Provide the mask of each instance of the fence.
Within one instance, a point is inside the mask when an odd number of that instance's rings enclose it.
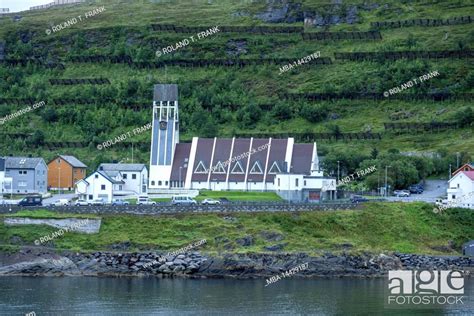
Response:
[[[312,101],[329,100],[333,100],[348,99],[352,100],[357,99],[382,100],[409,100],[407,101],[416,100],[430,100],[439,101],[451,99],[470,100],[474,99],[474,93],[461,93],[457,94],[445,93],[416,94],[397,94],[392,96],[388,99],[381,93],[364,93],[344,92],[342,93],[286,93],[280,94],[280,98],[296,100],[304,99]]]
[[[105,84],[110,84],[110,81],[106,78],[94,78],[90,79],[49,79],[50,84],[53,85],[67,85],[86,84],[94,84],[98,85]]]
[[[340,60],[349,60],[353,61],[366,60],[385,60],[383,59],[393,60],[405,58],[410,59],[426,58],[427,59],[452,58],[474,58],[474,51],[467,50],[465,51],[409,51],[387,52],[366,52],[344,53],[334,53],[335,59]]]
[[[448,19],[413,19],[409,20],[389,21],[375,22],[371,22],[371,28],[396,28],[416,26],[429,26],[427,27],[436,26],[450,25],[465,24],[471,23],[474,21],[474,17],[468,16],[462,17],[456,17]]]
[[[222,33],[248,33],[259,34],[280,33],[284,33],[288,34],[293,33],[304,33],[304,27],[292,27],[270,26],[218,26],[219,31]],[[203,26],[193,27],[181,26],[177,26],[173,24],[152,24],[151,26],[154,31],[161,31],[181,33],[196,33],[205,31],[216,26]]]
[[[7,66],[27,66],[28,64],[32,64],[42,66],[48,68],[57,68],[63,70],[66,68],[63,64],[54,62],[44,62],[40,60],[36,59],[5,59],[1,60],[0,58],[0,63],[2,63],[6,65]]]
[[[272,138],[283,138],[294,137],[296,141],[303,142],[312,142],[318,140],[341,140],[345,141],[362,140],[382,140],[382,134],[380,133],[365,132],[343,133],[332,133],[238,133],[234,136],[239,137]]]
[[[321,32],[307,33],[303,33],[302,36],[304,40],[381,40],[382,38],[380,31],[369,31],[367,32]]]
[[[164,60],[157,62],[133,62],[130,56],[109,56],[97,55],[95,56],[74,56],[69,58],[70,61],[75,62],[85,62],[100,63],[104,62],[119,63],[125,63],[130,66],[142,69],[159,68],[167,66],[199,67],[220,66],[233,67],[237,67],[241,68],[246,66],[261,65],[268,65],[272,64],[279,65],[283,65],[291,63],[295,61],[297,57],[292,59],[288,58],[241,59],[188,59],[182,58],[176,59]],[[330,57],[321,57],[311,61],[311,64],[316,65],[328,65],[333,63]]]
[[[415,131],[426,131],[430,130],[431,131],[435,130],[437,131],[447,129],[456,129],[459,127],[457,123],[453,122],[432,122],[428,123],[408,122],[401,122],[393,123],[389,122],[384,124],[384,129],[387,131],[392,131],[400,133]]]

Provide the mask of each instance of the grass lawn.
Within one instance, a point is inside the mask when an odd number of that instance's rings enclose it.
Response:
[[[441,214],[433,214],[431,205],[424,203],[370,203],[361,211],[274,213],[194,214],[153,216],[117,215],[103,215],[100,233],[92,235],[69,232],[53,241],[55,247],[77,251],[108,250],[112,244],[130,242],[133,248],[129,250],[170,250],[179,248],[203,239],[208,241],[199,250],[211,253],[219,253],[228,251],[241,252],[265,252],[264,247],[279,244],[285,244],[284,252],[307,252],[313,254],[320,254],[324,251],[342,252],[343,248],[342,244],[351,244],[350,252],[357,253],[364,251],[375,253],[394,251],[409,253],[441,254],[438,247],[447,246],[450,240],[454,241],[456,249],[449,254],[458,254],[463,243],[474,238],[474,212],[464,209],[450,209]],[[58,230],[52,227],[35,225],[11,227],[0,224],[0,244],[9,245],[15,236],[21,238],[25,244],[32,244],[34,240]],[[44,217],[75,216],[45,211],[25,211],[19,215]],[[253,244],[247,247],[240,246],[236,240],[246,236],[252,236]],[[281,241],[269,241],[264,238],[264,233],[274,233],[282,235]],[[229,222],[228,215],[235,219]]]
[[[226,198],[232,201],[282,201],[282,198],[274,192],[260,192],[238,191],[200,191],[200,194],[195,198],[197,201],[201,201],[207,198],[219,199],[220,198]]]

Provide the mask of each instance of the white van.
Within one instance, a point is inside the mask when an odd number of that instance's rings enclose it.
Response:
[[[188,196],[173,196],[172,199],[171,204],[174,205],[195,205],[198,203],[192,197]]]
[[[156,205],[156,202],[151,200],[148,196],[138,196],[137,199],[137,205]]]

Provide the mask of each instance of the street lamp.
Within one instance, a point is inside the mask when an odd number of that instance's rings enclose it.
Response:
[[[384,195],[386,196],[388,195],[387,188],[387,169],[391,167],[389,166],[385,166],[385,190]]]
[[[290,175],[288,172],[288,187],[287,194],[288,202],[288,206],[290,203],[290,191],[291,193],[290,188]]]

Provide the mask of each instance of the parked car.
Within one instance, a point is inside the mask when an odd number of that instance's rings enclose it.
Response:
[[[219,202],[222,204],[229,204],[232,202],[226,198],[219,198]]]
[[[50,204],[53,206],[68,206],[69,204],[69,200],[67,199],[60,199]]]
[[[392,193],[396,196],[399,197],[409,197],[410,195],[410,191],[406,190],[396,190]]]
[[[370,200],[362,196],[358,195],[353,195],[351,198],[351,202],[354,203],[366,202]]]
[[[73,204],[76,206],[85,206],[89,205],[87,201],[83,199],[79,199]]]
[[[152,200],[147,196],[138,196],[137,199],[137,205],[156,205],[156,202]]]
[[[411,185],[409,188],[410,193],[416,194],[420,194],[423,193],[424,190],[422,186],[418,185]]]
[[[88,202],[88,205],[105,205],[105,201],[101,198],[96,198],[98,199],[93,199],[93,200]]]
[[[218,200],[212,199],[208,198],[210,199],[204,199],[201,203],[201,204],[206,205],[218,205],[222,203]]]
[[[40,196],[27,196],[29,197],[25,197],[21,200],[18,203],[19,206],[42,206],[42,197]]]
[[[172,199],[171,204],[174,205],[195,205],[198,203],[192,197],[188,196],[173,196]]]
[[[112,205],[129,205],[130,203],[128,201],[121,199],[115,199],[112,201]]]
[[[445,198],[437,198],[435,204],[437,206],[443,206],[448,205],[448,201],[446,196]]]

